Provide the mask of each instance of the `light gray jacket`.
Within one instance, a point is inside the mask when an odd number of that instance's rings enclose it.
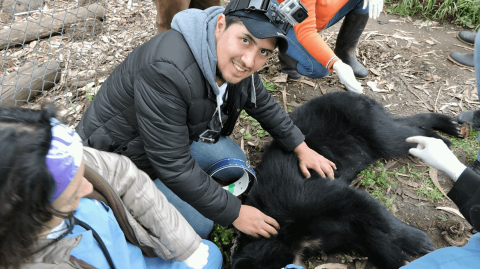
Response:
[[[104,201],[113,210],[114,214],[128,241],[142,249],[144,255],[151,257],[157,256],[165,260],[183,261],[189,257],[199,246],[201,239],[180,213],[169,203],[164,195],[157,188],[149,176],[140,170],[126,157],[117,154],[99,151],[88,147],[84,147],[84,156],[86,168],[84,177],[91,182],[94,188],[94,193],[88,197]],[[79,244],[81,236],[71,238],[65,238],[34,255],[33,260],[21,267],[38,269],[49,268],[94,268],[88,264],[69,255],[71,250]],[[40,239],[37,247],[46,246],[52,240]]]

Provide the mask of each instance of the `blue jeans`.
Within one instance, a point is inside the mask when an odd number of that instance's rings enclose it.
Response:
[[[229,138],[222,136],[217,143],[212,145],[200,142],[195,142],[190,146],[192,156],[197,162],[202,169],[206,171],[211,165],[219,160],[230,157],[241,159],[246,161],[247,157],[236,143]],[[187,221],[194,229],[200,237],[204,239],[207,238],[213,227],[213,221],[205,217],[190,205],[181,199],[175,194],[158,179],[157,178],[154,182],[158,189],[161,190],[171,204],[184,216]],[[234,181],[242,176],[244,172],[243,169],[234,167],[222,170],[215,174],[216,178],[227,183]]]
[[[404,269],[422,269],[426,268],[433,269],[453,269],[478,268],[480,264],[480,232],[471,237],[468,243],[463,247],[448,247],[436,250],[416,260],[401,268]]]
[[[475,39],[474,52],[474,60],[475,74],[476,78],[477,92],[480,100],[480,35],[478,32]],[[477,160],[480,160],[480,150],[477,156]],[[480,135],[479,133],[478,140],[480,144]]]
[[[183,262],[166,261],[158,258],[152,258],[144,257],[147,269],[189,269],[189,267]],[[223,261],[223,258],[221,252],[215,244],[211,242],[206,240],[201,240],[204,244],[208,245],[209,249],[208,264],[203,268],[208,269],[221,269]]]
[[[301,74],[308,77],[313,78],[321,78],[327,76],[330,72],[312,56],[303,46],[297,39],[294,29],[290,28],[287,34],[288,44],[288,49],[286,53],[288,55],[297,61],[297,71]],[[335,24],[349,13],[352,12],[360,14],[364,14],[369,12],[368,6],[363,10],[363,0],[350,0],[341,8],[327,24],[325,29]]]
[[[219,160],[227,158],[235,158],[247,161],[247,157],[236,143],[229,138],[222,135],[219,140],[216,144],[208,144],[200,142],[193,142],[190,149],[193,157],[204,171],[207,171],[210,167],[213,164]],[[243,169],[235,167],[222,170],[215,174],[214,177],[226,183],[232,182],[240,178],[244,173]]]
[[[305,269],[301,266],[299,266],[294,264],[290,264],[286,266],[285,265],[285,269]]]

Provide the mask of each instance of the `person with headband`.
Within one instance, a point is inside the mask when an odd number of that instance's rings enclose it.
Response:
[[[214,243],[201,239],[178,211],[171,205],[146,174],[138,169],[128,158],[112,153],[103,152],[83,146],[80,136],[54,118],[55,109],[32,110],[19,108],[0,108],[0,225],[0,268],[168,268],[172,269],[203,268],[221,269],[223,257]]]
[[[207,238],[215,223],[225,227],[232,225],[244,233],[256,237],[269,237],[277,234],[278,222],[254,207],[242,204],[237,195],[246,190],[250,179],[254,182],[255,173],[241,147],[229,138],[232,133],[243,110],[258,122],[286,152],[295,152],[298,158],[299,168],[306,178],[314,171],[323,177],[334,177],[335,164],[308,147],[302,132],[292,121],[285,110],[277,103],[264,86],[260,77],[257,73],[277,47],[282,51],[286,51],[288,44],[285,34],[290,25],[286,21],[273,22],[264,9],[259,10],[248,7],[249,0],[231,0],[226,8],[212,7],[204,10],[188,9],[176,14],[172,22],[172,29],[159,34],[137,48],[114,70],[101,87],[76,128],[85,145],[104,151],[114,152],[128,157],[152,178],[157,186],[177,208],[202,238]],[[272,13],[279,7],[275,1],[262,0],[260,8],[267,6]]]
[[[402,268],[405,269],[412,269],[416,268],[420,269],[427,268],[431,269],[478,268],[480,264],[480,230],[480,175],[460,162],[453,153],[442,140],[434,138],[419,136],[406,138],[408,143],[417,143],[416,147],[410,149],[409,152],[414,156],[420,158],[432,167],[444,172],[454,181],[454,185],[447,195],[458,207],[460,211],[465,218],[473,227],[472,232],[474,234],[466,245],[462,247],[448,247],[436,250],[410,263]]]
[[[282,72],[288,74],[288,78],[298,79],[303,75],[312,78],[321,78],[329,75],[334,69],[341,82],[349,91],[363,93],[363,88],[357,78],[362,79],[368,77],[368,70],[357,60],[356,51],[360,36],[364,30],[369,18],[377,19],[383,9],[384,0],[300,0],[308,11],[308,17],[303,21],[295,25],[288,31],[289,49],[285,52],[280,52],[279,57]],[[337,36],[336,45],[333,51],[318,32],[332,26],[342,19],[344,19]],[[282,4],[286,0],[279,0]]]

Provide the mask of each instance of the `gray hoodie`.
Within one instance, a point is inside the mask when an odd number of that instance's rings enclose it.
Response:
[[[217,106],[220,122],[222,122],[219,104],[222,97],[220,94],[218,86],[216,82],[216,74],[217,58],[216,49],[215,30],[218,18],[224,11],[224,7],[215,6],[204,10],[194,9],[188,9],[178,13],[174,17],[171,25],[173,29],[181,33],[184,37],[206,79],[212,87],[217,99]]]

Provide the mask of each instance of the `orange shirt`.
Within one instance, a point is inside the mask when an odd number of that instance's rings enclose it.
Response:
[[[325,28],[327,24],[333,17],[349,0],[300,0],[304,4],[308,11],[308,17],[303,22],[298,24],[293,27],[295,31],[298,40],[313,57],[330,71],[332,70],[332,66],[338,59],[332,61],[328,67],[327,64],[335,55],[332,49],[331,49],[317,32]],[[278,0],[279,4],[286,0]]]

